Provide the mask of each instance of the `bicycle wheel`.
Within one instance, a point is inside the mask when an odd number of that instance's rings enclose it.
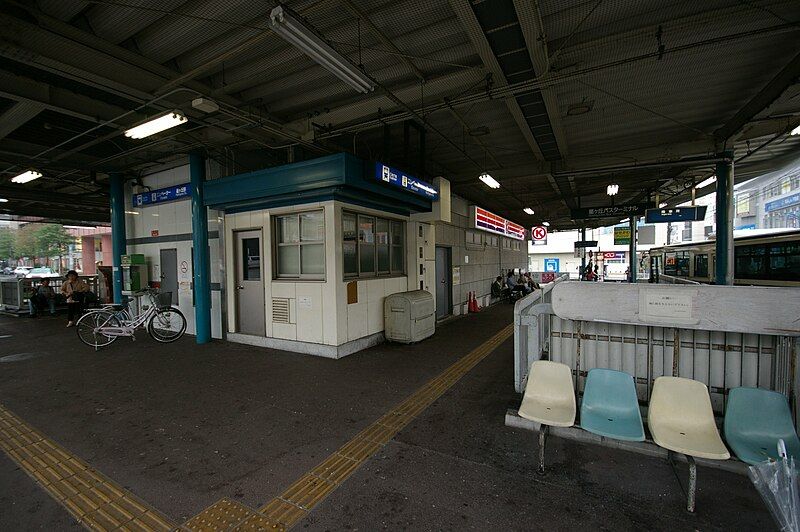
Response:
[[[171,307],[165,307],[157,310],[155,314],[148,324],[148,332],[157,342],[168,343],[173,342],[180,338],[185,332],[187,324],[185,317],[178,309]]]
[[[76,330],[79,337],[82,342],[97,349],[112,344],[118,337],[102,334],[102,327],[120,327],[120,321],[110,312],[101,310],[97,310],[85,314],[76,322]]]

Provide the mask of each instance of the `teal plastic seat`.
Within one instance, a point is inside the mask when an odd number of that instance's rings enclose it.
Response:
[[[581,409],[581,428],[595,434],[621,440],[632,441],[644,441],[645,435],[634,382],[632,377],[628,373],[602,368],[594,368],[589,371],[585,386]]]
[[[770,458],[777,459],[777,443],[780,438],[784,440],[788,454],[800,460],[800,443],[793,424],[791,412],[786,397],[780,393],[763,389],[747,387],[741,387],[730,390],[724,421],[724,434],[729,446],[740,460],[753,465],[765,461]]]

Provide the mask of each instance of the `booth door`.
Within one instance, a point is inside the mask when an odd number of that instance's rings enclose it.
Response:
[[[238,332],[252,335],[265,336],[265,311],[261,232],[257,231],[236,232],[236,281],[235,290],[236,296]]]
[[[452,277],[450,248],[440,247],[436,247],[435,273],[436,277],[436,318],[440,319],[450,314],[452,306]]]
[[[160,249],[160,270],[161,274],[160,285],[161,292],[171,292],[172,296],[171,303],[174,305],[178,303],[177,251],[176,248]]]

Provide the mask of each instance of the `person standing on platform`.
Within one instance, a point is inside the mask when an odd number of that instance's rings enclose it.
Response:
[[[61,291],[66,299],[68,310],[68,322],[67,327],[74,327],[76,317],[80,315],[86,295],[89,291],[89,287],[84,281],[80,280],[76,271],[70,270],[66,276],[66,281],[62,284]]]

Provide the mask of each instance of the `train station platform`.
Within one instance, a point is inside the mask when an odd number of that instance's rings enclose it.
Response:
[[[520,397],[514,388],[512,305],[499,305],[441,325],[434,337],[414,345],[381,344],[338,361],[219,341],[197,346],[191,337],[170,345],[159,345],[143,334],[135,343],[122,339],[99,353],[84,346],[60,318],[31,320],[0,317],[0,473],[0,530],[75,530],[83,528],[281,529],[294,527],[315,530],[357,529],[496,530],[567,529],[770,529],[775,525],[746,476],[703,467],[696,515],[685,512],[684,496],[668,463],[662,459],[556,438],[548,443],[548,473],[538,477],[536,434],[504,426],[506,410],[518,406]]]

